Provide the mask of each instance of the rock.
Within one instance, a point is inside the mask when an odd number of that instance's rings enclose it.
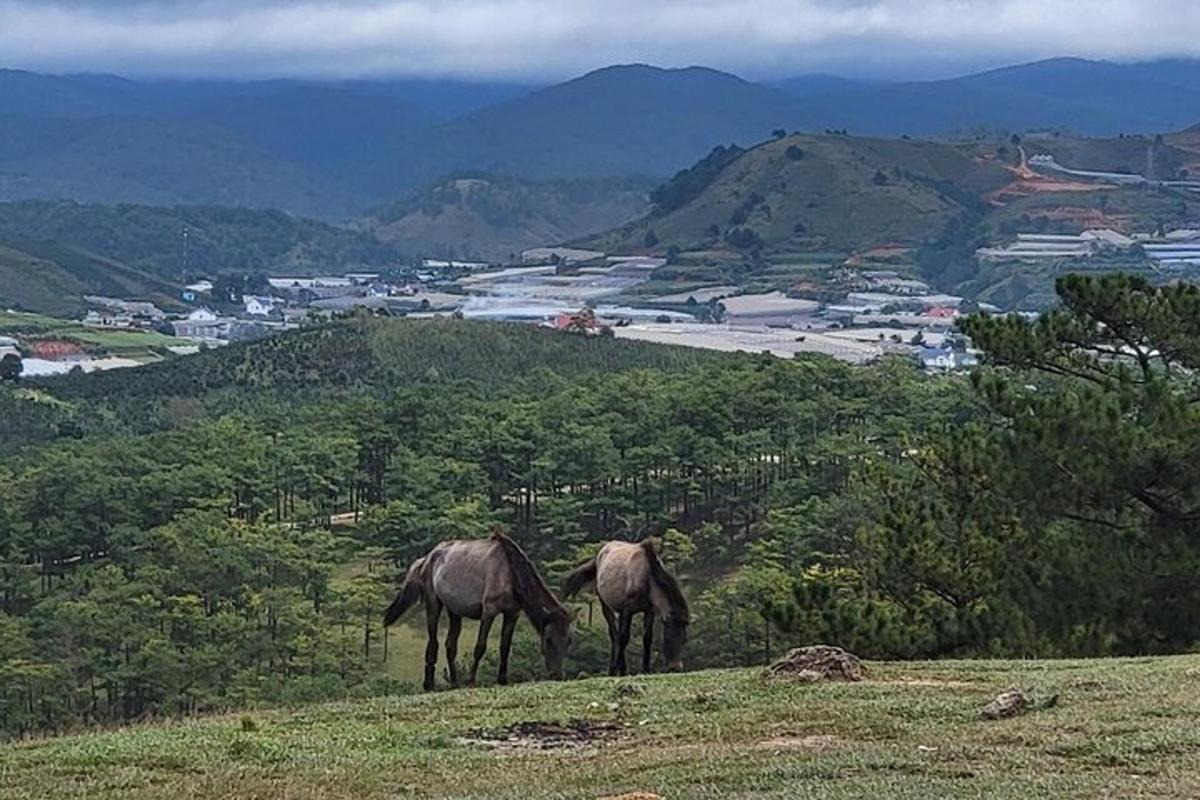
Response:
[[[607,796],[599,798],[597,800],[664,800],[660,795],[648,792],[632,792],[623,794]]]
[[[1021,690],[1013,689],[1000,694],[990,703],[982,709],[981,713],[984,718],[993,720],[1013,717],[1025,712],[1029,700]]]
[[[839,647],[823,645],[794,648],[766,668],[765,673],[767,677],[812,682],[827,680],[861,681],[865,674],[865,669],[858,657]]]

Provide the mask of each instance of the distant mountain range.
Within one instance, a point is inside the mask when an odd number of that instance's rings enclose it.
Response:
[[[1172,131],[1195,124],[1200,113],[1200,61],[1170,61],[1125,65],[1061,58],[944,81],[868,84],[824,75],[800,77],[768,86],[706,68],[667,70],[640,65],[610,67],[546,88],[442,81],[256,82],[194,81],[135,82],[110,76],[51,76],[0,70],[0,200],[46,198],[158,204],[215,204],[269,208],[330,219],[344,219],[455,173],[475,169],[537,179],[618,176],[665,177],[701,158],[716,144],[752,145],[779,129],[819,132],[830,129],[882,136],[925,136],[982,129],[1006,131],[1058,127],[1094,134]]]

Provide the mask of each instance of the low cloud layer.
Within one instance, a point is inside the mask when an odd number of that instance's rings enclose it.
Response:
[[[669,66],[704,64],[762,78],[820,71],[857,75],[921,76],[1060,55],[1127,60],[1200,56],[1200,2],[1189,0],[673,0],[347,0],[0,0],[0,65],[50,71],[107,71],[146,76],[327,76],[403,75],[506,79],[558,79],[611,63],[645,62]]]

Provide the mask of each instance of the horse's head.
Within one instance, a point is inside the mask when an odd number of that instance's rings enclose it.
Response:
[[[560,607],[549,611],[541,633],[541,647],[548,675],[555,680],[562,680],[564,672],[563,665],[570,639],[569,635],[571,616],[566,610]]]
[[[667,671],[672,672],[683,672],[683,653],[687,640],[687,631],[690,620],[687,616],[672,615],[664,619],[663,647],[663,656]]]

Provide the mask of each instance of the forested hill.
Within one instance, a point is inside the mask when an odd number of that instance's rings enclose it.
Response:
[[[232,270],[299,275],[347,271],[357,267],[379,269],[395,265],[400,257],[398,249],[366,234],[279,212],[215,206],[160,206],[83,204],[70,201],[32,201],[0,203],[0,241],[9,238],[54,242],[87,250],[127,266],[178,280],[189,274],[209,275]]]
[[[315,402],[361,392],[381,396],[417,383],[452,386],[461,381],[468,391],[497,391],[518,386],[567,381],[591,375],[647,368],[677,370],[703,363],[737,360],[737,355],[609,338],[566,335],[532,326],[452,319],[401,320],[363,317],[292,331],[253,342],[238,343],[131,369],[45,379],[37,384],[55,403],[22,402],[0,393],[0,403],[10,403],[9,413],[0,417],[0,432],[11,442],[46,440],[68,430],[76,434],[127,430],[146,431],[170,427],[200,415],[243,408]]]
[[[65,317],[82,313],[85,295],[100,295],[150,301],[168,308],[178,300],[179,284],[154,271],[139,269],[71,244],[19,238],[7,240],[0,234],[0,309],[12,308]]]
[[[1156,287],[1126,275],[1061,280],[1062,308],[1040,319],[972,317],[964,324],[986,362],[973,378],[925,374],[905,358],[857,367],[827,359],[713,354],[526,328],[447,320],[355,320],[121,373],[0,384],[0,702],[0,736],[167,715],[403,691],[404,659],[419,659],[421,647],[395,631],[390,651],[379,620],[404,569],[441,539],[484,536],[497,525],[512,533],[554,585],[604,540],[654,538],[695,609],[686,659],[690,668],[760,664],[794,643],[835,642],[867,658],[1042,657],[1186,652],[1200,642],[1200,585],[1189,578],[1198,560],[1200,415],[1196,323],[1200,289],[1187,285]],[[566,668],[569,675],[606,670],[605,624],[582,603]],[[512,675],[525,680],[543,674],[532,626],[520,624]]]

